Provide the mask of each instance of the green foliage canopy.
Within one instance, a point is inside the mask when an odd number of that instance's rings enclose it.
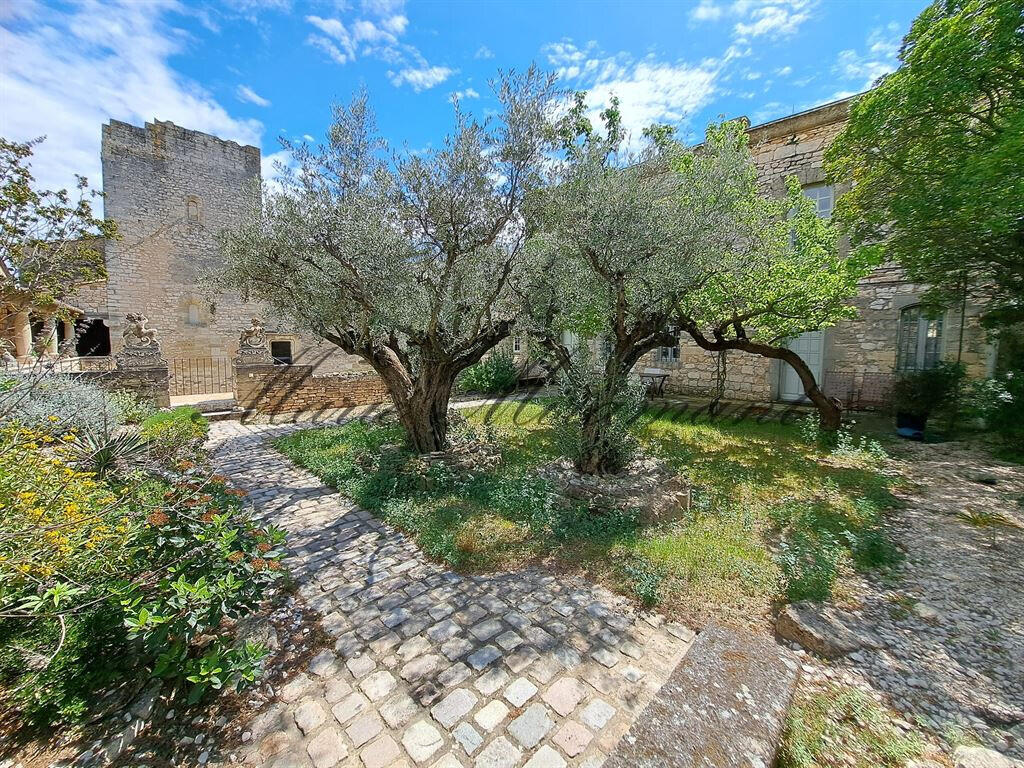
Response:
[[[925,9],[913,24],[900,51],[901,66],[852,104],[849,123],[827,151],[826,164],[831,178],[854,185],[840,200],[836,215],[849,230],[854,248],[877,249],[904,267],[910,279],[932,285],[928,300],[939,306],[950,303],[968,286],[979,292],[990,310],[990,319],[1024,316],[1024,4],[1019,0],[939,0]]]

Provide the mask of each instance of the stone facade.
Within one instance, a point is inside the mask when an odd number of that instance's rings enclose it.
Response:
[[[165,407],[169,406],[168,383],[168,370],[166,365],[135,369],[118,369],[106,371],[79,371],[66,374],[74,378],[96,384],[111,392],[124,390],[132,392],[140,398],[150,402],[157,407]]]
[[[885,263],[863,280],[852,303],[859,309],[859,317],[824,331],[820,382],[827,391],[855,405],[858,401],[873,404],[884,399],[897,363],[897,345],[901,310],[918,303],[925,288],[907,281],[898,266]],[[824,154],[831,140],[844,128],[850,101],[842,100],[749,129],[748,134],[761,185],[766,193],[782,197],[788,176],[795,176],[803,187],[812,189],[825,187]],[[684,337],[681,342],[677,359],[657,349],[639,363],[638,368],[663,368],[671,373],[665,392],[706,396],[716,392],[716,353],[706,353]],[[979,322],[979,307],[968,304],[961,342],[961,314],[958,308],[947,311],[942,318],[941,358],[947,360],[962,359],[972,376],[986,376],[994,363],[994,350],[988,345]],[[783,363],[732,351],[726,358],[725,398],[761,401],[779,399]],[[841,186],[826,193],[831,201],[845,190]],[[848,243],[840,242],[841,252],[849,249]],[[847,396],[855,389],[861,396]]]
[[[271,365],[235,365],[234,383],[236,402],[240,408],[262,414],[332,410],[380,403],[389,399],[382,380],[374,373],[314,375],[315,367],[307,365]]]
[[[319,371],[352,372],[367,370],[362,362],[307,334],[297,332],[261,307],[229,295],[211,296],[202,286],[202,274],[218,267],[218,233],[235,225],[246,210],[248,194],[260,180],[260,149],[242,145],[159,121],[140,127],[113,120],[102,128],[102,160],[106,215],[117,222],[123,239],[106,243],[105,251],[108,276],[102,314],[110,329],[115,354],[118,349],[122,318],[129,312],[142,312],[160,333],[168,359],[228,359],[235,354],[240,330],[256,315],[266,318],[268,342],[289,341],[293,360],[315,366]],[[84,297],[88,314],[101,314],[96,286],[89,286]]]

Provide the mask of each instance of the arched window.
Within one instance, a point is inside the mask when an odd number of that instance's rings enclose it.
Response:
[[[900,314],[897,354],[897,370],[904,371],[921,370],[933,367],[942,360],[942,345],[943,319],[941,315],[929,316],[920,305],[905,307]]]
[[[191,195],[186,198],[186,205],[187,221],[194,223],[198,223],[200,220],[200,201],[198,197],[193,195]]]

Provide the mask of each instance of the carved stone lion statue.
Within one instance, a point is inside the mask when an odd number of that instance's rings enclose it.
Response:
[[[156,346],[156,330],[147,328],[146,324],[149,320],[141,313],[128,313],[125,317],[126,323],[122,335],[125,346],[134,348]]]
[[[250,327],[241,331],[239,342],[240,348],[262,348],[266,346],[267,340],[265,330],[263,326],[263,321],[257,318],[252,318]]]

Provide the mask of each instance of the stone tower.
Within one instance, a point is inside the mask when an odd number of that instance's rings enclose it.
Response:
[[[106,215],[117,222],[123,239],[106,243],[107,302],[114,352],[119,348],[124,315],[128,312],[143,312],[160,335],[165,353],[170,358],[230,357],[236,347],[239,328],[246,327],[254,309],[237,298],[220,296],[213,302],[201,286],[200,274],[218,264],[217,233],[234,225],[243,214],[247,191],[260,179],[260,150],[160,121],[140,127],[114,120],[102,127],[102,165]]]

